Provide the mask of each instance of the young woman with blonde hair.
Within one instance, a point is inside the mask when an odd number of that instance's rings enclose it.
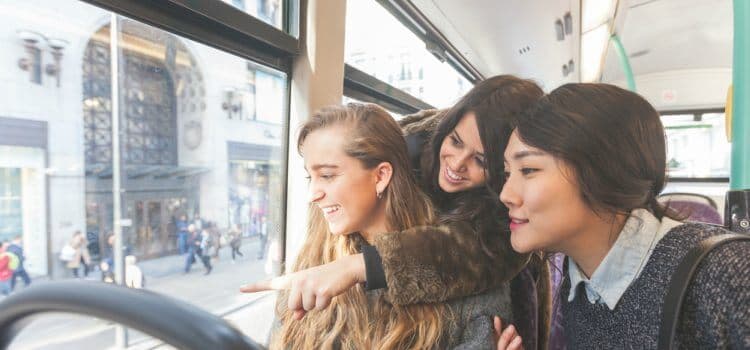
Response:
[[[292,270],[297,271],[328,263],[343,257],[360,253],[363,247],[369,246],[378,235],[433,224],[434,215],[432,206],[415,181],[409,163],[406,144],[398,124],[381,108],[375,105],[350,104],[345,107],[329,107],[318,112],[302,127],[297,146],[305,161],[305,168],[309,175],[310,208],[308,237]],[[274,333],[270,347],[284,349],[401,349],[414,348],[421,349],[465,347],[472,348],[493,347],[493,316],[500,315],[505,319],[512,319],[508,283],[499,283],[500,287],[481,294],[447,303],[395,305],[388,301],[383,290],[367,291],[360,284],[330,300],[328,307],[314,310],[316,299],[300,300],[310,311],[300,321],[287,306],[292,298],[303,298],[294,289],[281,292],[277,307],[280,324]]]

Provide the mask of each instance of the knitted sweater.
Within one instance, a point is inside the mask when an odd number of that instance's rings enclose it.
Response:
[[[447,303],[446,314],[443,319],[445,323],[440,344],[436,349],[478,349],[495,349],[497,345],[494,338],[494,316],[500,316],[506,324],[514,323],[513,311],[511,305],[510,289],[507,283],[502,283],[499,288],[487,291],[478,295],[455,299]],[[380,294],[384,293],[383,289],[367,292],[368,298],[372,301]]]
[[[728,233],[719,227],[703,224],[683,224],[672,229],[659,241],[640,275],[627,289],[615,308],[611,311],[605,304],[588,302],[585,291],[579,290],[573,302],[566,302],[570,291],[570,278],[566,276],[562,286],[563,321],[568,349],[656,349],[658,334],[664,300],[671,277],[677,266],[689,249],[707,237]],[[750,242],[734,242],[715,249],[702,262],[687,292],[676,336],[678,347],[692,349],[712,349],[719,348],[750,349],[750,261],[748,257]],[[582,284],[577,288],[584,288]]]

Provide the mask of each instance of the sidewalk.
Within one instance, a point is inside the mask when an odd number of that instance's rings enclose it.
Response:
[[[239,257],[234,264],[231,260],[231,249],[227,247],[222,248],[218,259],[212,259],[213,270],[211,274],[204,276],[204,268],[199,261],[193,265],[189,274],[183,274],[185,256],[173,255],[137,263],[146,277],[146,289],[185,301],[212,313],[223,316],[231,312],[233,323],[238,325],[243,324],[241,330],[257,340],[264,341],[273,318],[273,294],[267,293],[248,295],[239,293],[238,288],[243,284],[269,277],[263,268],[267,261],[256,259],[259,242],[255,239],[246,239],[241,249],[245,256]],[[11,348],[24,349],[98,349],[112,347],[114,340],[113,325],[89,317],[57,314],[43,317],[35,321],[16,338]],[[151,343],[146,337],[134,331],[130,331],[130,345]],[[88,279],[99,280],[100,272],[89,273]],[[263,312],[255,310],[262,304]],[[39,280],[31,283],[44,283],[47,281]]]

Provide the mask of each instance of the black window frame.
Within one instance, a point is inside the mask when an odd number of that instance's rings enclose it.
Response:
[[[435,107],[413,96],[350,65],[345,64],[344,87],[344,95],[360,101],[374,103],[379,105],[393,112],[404,115],[412,114],[425,109],[434,109]]]
[[[298,38],[219,0],[152,0],[148,1],[126,0],[80,0],[85,2],[147,24],[243,58],[252,60],[283,72],[290,73],[293,58],[300,53],[300,42]],[[299,0],[286,0],[284,8],[284,26],[298,31],[299,24],[291,24],[299,17]]]
[[[696,116],[709,113],[724,113],[726,112],[725,108],[720,108],[689,109],[683,110],[669,110],[659,111],[660,118],[669,118],[670,116],[681,115],[692,115]],[[727,177],[670,177],[668,176],[666,181],[669,183],[724,183],[729,184],[731,178]]]

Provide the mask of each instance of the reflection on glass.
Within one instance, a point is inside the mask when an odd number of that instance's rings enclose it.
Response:
[[[455,102],[473,86],[446,63],[442,63],[426,50],[425,44],[375,1],[351,1],[347,4],[346,27],[345,61],[349,64],[407,93],[439,108],[448,107]]]
[[[271,295],[242,295],[237,292],[239,284],[270,277],[280,271],[282,251],[282,146],[285,142],[287,76],[283,73],[129,19],[120,18],[116,57],[110,55],[110,13],[85,3],[48,0],[0,1],[0,51],[14,62],[28,54],[27,43],[18,33],[36,32],[34,46],[41,50],[41,64],[54,62],[49,42],[64,42],[58,77],[44,72],[38,82],[29,79],[29,72],[14,65],[0,84],[7,93],[0,97],[0,130],[11,124],[47,142],[31,148],[23,139],[6,139],[0,147],[0,240],[21,234],[32,285],[46,279],[82,279],[111,282],[113,278],[113,155],[120,153],[122,217],[126,280],[142,282],[129,284],[177,298],[217,314],[250,310]],[[121,149],[112,149],[113,92],[110,68],[114,58],[119,61],[118,92]],[[62,342],[78,332],[94,332],[98,324],[61,322],[55,326]],[[272,311],[257,312],[257,322],[271,324]],[[259,1],[272,15],[280,2]],[[74,348],[102,348],[89,340]],[[238,235],[231,229],[236,223],[242,227]],[[36,328],[42,337],[47,331]]]
[[[283,8],[283,0],[221,0],[226,3],[263,21],[277,28],[281,29],[283,26],[282,18]]]
[[[667,136],[668,146],[667,153],[668,171],[670,177],[704,178],[709,177],[728,177],[730,169],[730,149],[731,145],[727,140],[725,132],[725,113],[698,113],[700,114],[676,115],[667,115],[662,117]]]

